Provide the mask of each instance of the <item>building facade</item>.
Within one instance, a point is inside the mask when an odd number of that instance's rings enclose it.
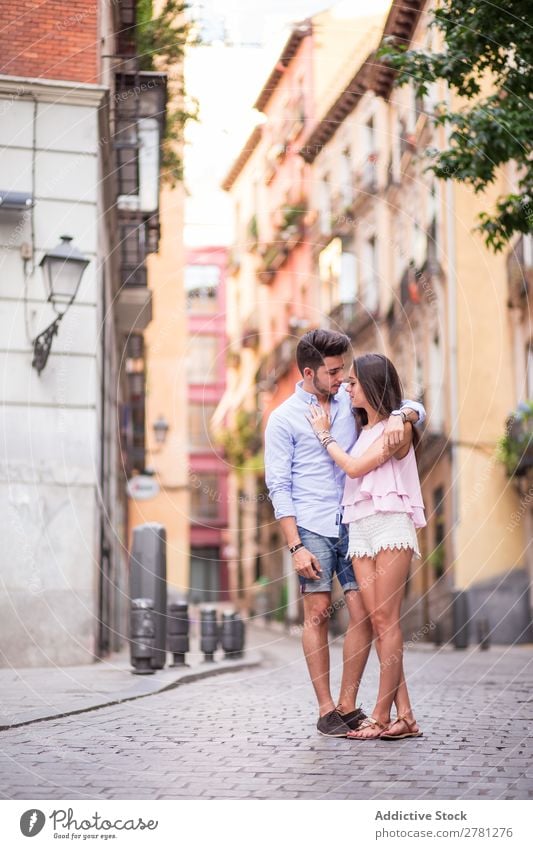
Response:
[[[375,59],[374,51],[383,35],[436,50],[435,30],[428,27],[428,4],[413,1],[393,4],[377,35],[373,29],[352,53],[349,79],[324,94],[320,107],[295,141],[304,164],[293,171],[303,175],[305,210],[294,242],[305,245],[305,259],[297,268],[289,264],[295,247],[283,236],[269,238],[269,253],[239,263],[250,270],[236,287],[251,285],[252,270],[257,271],[261,320],[275,312],[277,325],[259,329],[256,409],[263,419],[293,388],[277,376],[290,373],[296,327],[321,326],[344,330],[352,338],[353,352],[383,351],[397,364],[407,396],[424,402],[428,415],[418,459],[429,525],[421,533],[422,560],[413,562],[403,619],[407,634],[437,632],[437,638],[450,641],[465,622],[471,642],[488,630],[495,642],[526,641],[531,623],[528,527],[530,506],[511,483],[499,458],[498,447],[506,417],[519,400],[524,402],[530,354],[530,319],[524,294],[530,263],[528,243],[519,240],[512,255],[519,268],[519,303],[507,309],[510,261],[489,251],[474,230],[479,211],[492,206],[501,190],[509,191],[509,178],[502,172],[497,183],[481,197],[457,183],[435,181],[426,169],[425,151],[448,143],[444,128],[435,128],[430,120],[437,102],[452,96],[444,84],[434,84],[423,99],[415,97],[413,87],[394,88],[392,71]],[[256,540],[261,570],[270,578],[271,608],[277,609],[291,598],[292,577],[269,507],[256,501]],[[274,163],[274,175],[267,159],[261,176],[261,148],[268,130],[268,118],[227,179],[236,202],[267,184],[261,205],[264,218],[277,181],[283,175],[285,149]],[[280,61],[269,84],[270,96],[279,84]],[[249,254],[262,240],[248,237]],[[512,517],[521,513],[519,532]],[[291,268],[286,280],[279,272]]]
[[[24,665],[84,663],[119,648],[126,633],[127,566],[125,548],[127,533],[126,476],[133,459],[132,385],[124,365],[127,341],[149,321],[150,306],[143,272],[146,251],[157,249],[157,175],[146,164],[157,153],[164,116],[165,75],[140,76],[134,41],[135,3],[94,3],[48,3],[35,15],[8,14],[1,38],[0,94],[2,155],[0,165],[0,257],[3,283],[0,294],[2,331],[4,446],[0,475],[3,536],[6,554],[1,566],[2,664]],[[32,367],[35,340],[56,316],[38,264],[66,233],[89,262],[76,296],[53,337],[48,360],[41,372]]]
[[[228,517],[228,468],[223,452],[214,441],[210,423],[215,410],[224,393],[226,382],[226,274],[228,255],[226,247],[203,247],[186,250],[185,284],[188,336],[185,376],[187,387],[188,435],[188,463],[190,494],[190,554],[188,596],[192,603],[226,601],[229,593],[229,564],[232,554],[227,535]]]

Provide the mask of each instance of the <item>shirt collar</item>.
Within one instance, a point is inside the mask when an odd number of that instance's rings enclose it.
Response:
[[[296,383],[295,388],[295,395],[306,403],[314,403],[318,404],[318,399],[316,395],[312,393],[310,393],[303,389],[303,380]],[[339,394],[342,390],[342,387],[336,395],[332,397],[331,401],[334,403],[338,403],[339,398]]]

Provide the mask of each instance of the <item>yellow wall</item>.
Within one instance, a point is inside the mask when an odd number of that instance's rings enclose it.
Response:
[[[328,10],[313,16],[314,39],[313,68],[313,91],[316,118],[320,119],[351,80],[358,65],[364,61],[372,50],[378,46],[384,24],[386,10],[382,2],[383,9],[371,16],[341,17],[332,10]]]
[[[148,277],[153,299],[153,318],[145,332],[146,378],[146,438],[147,444],[146,465],[154,469],[161,488],[160,496],[148,501],[130,502],[129,521],[130,529],[143,522],[155,521],[165,525],[167,532],[167,573],[169,584],[185,590],[189,583],[189,504],[187,462],[187,388],[185,358],[187,349],[187,330],[183,276],[184,257],[182,240],[184,189],[179,185],[173,189],[162,187],[160,208],[161,228],[160,251],[148,258]],[[156,445],[153,434],[153,424],[162,414],[170,425],[166,442],[162,447]]]
[[[459,523],[456,541],[457,545],[455,579],[458,587],[467,587],[472,583],[492,577],[522,563],[520,535],[510,527],[512,512],[517,509],[518,497],[514,486],[506,477],[502,466],[494,456],[497,441],[503,435],[506,419],[514,404],[513,355],[508,318],[505,254],[495,254],[486,248],[480,235],[473,232],[478,211],[493,208],[495,198],[505,187],[501,182],[481,197],[475,196],[471,189],[459,185],[455,190],[454,224],[456,241],[458,348],[457,366],[458,384],[458,437],[460,444],[457,461]]]

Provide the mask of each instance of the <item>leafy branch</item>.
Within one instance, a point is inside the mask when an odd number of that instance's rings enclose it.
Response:
[[[444,49],[440,52],[429,53],[421,49],[409,49],[388,38],[378,52],[378,57],[397,71],[395,85],[413,84],[417,97],[427,96],[430,84],[444,79],[463,103],[455,109],[446,103],[439,103],[432,118],[436,125],[449,125],[450,131],[448,150],[430,152],[431,163],[428,168],[440,179],[451,179],[471,185],[476,193],[482,192],[497,179],[499,168],[509,162],[517,163],[518,191],[499,196],[494,209],[480,213],[477,230],[481,232],[487,245],[497,252],[503,249],[515,233],[530,233],[533,225],[533,165],[531,137],[531,114],[533,103],[533,40],[530,36],[531,0],[509,0],[503,5],[492,3],[473,3],[469,0],[443,0],[439,8],[429,11],[429,26],[437,28],[443,35]],[[491,93],[483,94],[489,83]]]
[[[198,104],[189,102],[186,95],[183,73],[183,62],[187,46],[194,44],[191,22],[187,15],[188,4],[179,0],[166,0],[158,17],[153,18],[153,0],[137,0],[137,14],[136,37],[141,70],[162,71],[169,73],[172,82],[170,91],[171,97],[166,114],[165,129],[162,144],[161,180],[172,187],[183,180],[183,161],[179,151],[182,145],[185,124],[190,120],[198,120]]]

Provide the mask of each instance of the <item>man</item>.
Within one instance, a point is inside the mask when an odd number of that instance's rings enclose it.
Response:
[[[348,395],[342,387],[345,370],[345,356],[350,346],[350,339],[342,333],[320,329],[307,332],[299,341],[296,352],[297,363],[303,379],[296,385],[294,394],[271,413],[265,435],[265,458],[266,480],[272,502],[299,578],[304,607],[303,648],[319,708],[318,731],[325,736],[344,737],[350,729],[357,729],[365,715],[356,705],[357,693],[372,643],[372,629],[361,600],[351,563],[346,560],[348,538],[347,527],[343,525],[341,504],[344,487],[344,474],[333,462],[316,437],[306,417],[308,404],[319,404],[330,416],[332,433],[342,449],[349,451],[355,440],[355,423]],[[330,692],[328,623],[331,607],[331,587],[335,573],[344,592],[349,619],[343,650],[343,671],[339,699],[336,705]],[[390,447],[401,443],[405,421],[424,420],[424,408],[409,400],[390,416],[385,433]]]

